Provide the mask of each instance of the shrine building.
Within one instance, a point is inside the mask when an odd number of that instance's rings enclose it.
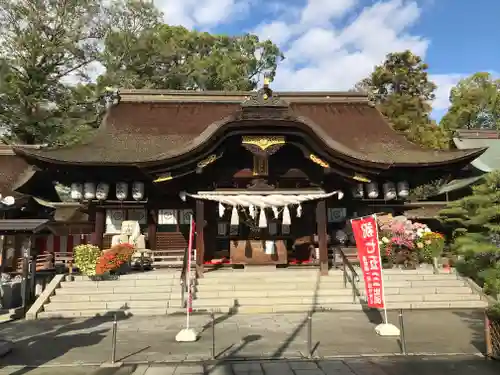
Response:
[[[109,248],[111,236],[118,234],[123,220],[137,220],[147,240],[147,246],[167,265],[177,263],[184,253],[191,216],[196,224],[196,266],[199,277],[208,265],[224,258],[231,265],[285,265],[313,261],[324,275],[328,272],[328,250],[333,246],[353,246],[348,219],[404,204],[413,188],[445,176],[451,178],[484,152],[485,148],[444,151],[428,150],[410,142],[401,134],[396,133],[364,94],[347,92],[273,92],[267,84],[257,92],[212,92],[141,90],[118,90],[95,137],[82,144],[60,148],[13,147],[15,154],[30,166],[30,171],[17,186],[17,192],[52,201],[56,183],[71,187],[71,199],[84,206],[93,229],[92,241],[101,248]]]

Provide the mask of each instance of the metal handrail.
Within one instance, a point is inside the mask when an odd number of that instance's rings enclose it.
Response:
[[[180,277],[181,293],[181,307],[185,307],[186,305],[185,294],[188,290],[189,284],[188,286],[187,271],[189,250],[187,246],[184,251],[183,258],[182,268]]]
[[[433,273],[435,274],[439,274],[439,270],[437,257],[433,257],[432,265],[433,269]]]
[[[334,267],[337,268],[336,263],[336,253],[338,252],[342,259],[343,278],[344,288],[348,287],[347,286],[347,281],[349,280],[347,272],[348,268],[352,276],[350,282],[351,282],[352,292],[353,303],[356,303],[356,298],[358,294],[356,289],[356,283],[360,282],[360,277],[354,268],[352,264],[346,256],[342,249],[339,247],[335,247],[333,251],[333,255]]]

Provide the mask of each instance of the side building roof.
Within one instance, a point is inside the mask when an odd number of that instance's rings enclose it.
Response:
[[[494,138],[494,132],[486,131],[465,132],[461,130],[453,140],[457,148],[461,150],[480,148],[488,148],[485,152],[471,162],[472,166],[482,172],[488,173],[496,170],[500,170],[500,136],[498,132]]]

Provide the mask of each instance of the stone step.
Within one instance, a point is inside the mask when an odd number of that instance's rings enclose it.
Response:
[[[198,283],[196,288],[207,290],[254,290],[261,285],[263,290],[269,288],[286,289],[290,290],[301,289],[333,288],[337,289],[344,288],[344,281],[334,281],[322,282],[291,280],[284,281],[282,280],[259,280],[257,286],[255,282],[235,280],[227,281],[224,283]],[[448,280],[409,281],[384,281],[384,287],[401,288],[416,288],[436,286],[437,287],[456,287],[465,285],[464,281],[456,279]],[[364,281],[354,282],[358,288],[364,288]],[[352,284],[347,282],[346,288],[351,288]]]
[[[276,305],[241,305],[236,307],[232,306],[213,306],[205,304],[193,304],[193,311],[198,312],[212,312],[210,311],[225,313],[236,310],[239,313],[256,313],[275,312],[288,313],[306,311],[310,311],[313,307],[317,310],[335,310],[358,311],[363,309],[363,304],[359,303],[323,303],[319,302],[313,305],[305,303],[297,304],[292,303]],[[405,309],[463,309],[478,308],[482,309],[488,306],[487,302],[477,300],[473,301],[446,301],[442,302],[428,301],[397,302],[387,303],[388,310]],[[181,313],[184,312],[184,309],[180,308],[177,310]]]
[[[183,266],[183,262],[182,259],[178,260],[174,259],[171,259],[171,257],[162,257],[161,260],[153,260],[153,267],[161,266],[181,268]]]
[[[199,299],[224,297],[231,298],[251,297],[262,298],[289,297],[300,296],[300,297],[317,296],[352,296],[352,289],[340,289],[320,290],[316,291],[312,289],[310,290],[256,290],[236,291],[232,290],[220,291],[211,291],[197,290],[195,293]]]
[[[476,300],[472,301],[442,301],[438,302],[436,301],[414,302],[399,302],[387,303],[387,308],[390,309],[469,309],[478,308],[483,309],[487,307],[488,303],[484,301],[480,300]]]
[[[259,286],[254,284],[209,284],[193,286],[193,290],[202,293],[237,292],[254,292],[265,296],[268,291],[272,295],[277,291],[292,294],[302,291],[325,293],[345,293],[341,291],[352,290],[352,286],[349,282],[344,288],[344,283],[321,283],[317,285],[313,283],[278,283],[270,284],[265,288]],[[107,282],[93,283],[64,282],[60,288],[56,290],[56,294],[105,294],[118,293],[122,294],[127,293],[160,293],[171,292],[180,294],[181,290],[180,284],[160,283],[153,285],[149,285],[129,286],[129,283],[123,283],[112,281]],[[472,293],[472,290],[461,280],[452,280],[454,281],[426,282],[388,282],[384,283],[386,294],[425,293],[423,294],[434,293]],[[354,284],[358,290],[364,291],[364,283],[360,283]]]
[[[120,275],[117,281],[120,280],[152,280],[175,279],[179,280],[180,278],[181,272],[177,270],[159,270],[157,271],[153,271],[132,273],[128,274]],[[86,281],[95,282],[86,276],[76,275],[73,276],[74,282]],[[194,278],[194,272],[193,275]]]
[[[139,279],[135,280],[131,279],[130,280],[124,279],[122,280],[91,281],[66,281],[61,283],[60,286],[62,288],[78,288],[97,289],[103,287],[107,288],[112,287],[150,287],[167,286],[180,285],[180,281],[177,279],[162,279],[158,280],[154,279]]]
[[[342,272],[330,272],[329,276],[320,277],[318,272],[306,272],[302,271],[297,273],[289,271],[285,272],[263,272],[259,273],[245,272],[218,271],[204,274],[204,277],[199,279],[198,281],[208,283],[227,282],[227,280],[243,280],[247,281],[256,279],[263,280],[317,280],[323,281],[334,280],[342,280],[344,276]],[[402,273],[388,274],[384,274],[384,280],[413,281],[438,280],[443,280],[456,279],[455,274],[408,274],[401,272]],[[360,278],[362,278],[362,274],[360,270],[358,274]],[[349,278],[352,274],[348,272],[347,274]]]
[[[101,289],[88,291],[77,289],[57,289],[55,295],[50,298],[51,301],[105,301],[128,300],[152,300],[173,299],[180,300],[181,296],[181,292],[180,288],[173,289],[169,287],[160,289],[158,288],[151,289],[137,288],[123,288]],[[240,298],[251,297],[269,299],[280,297],[307,297],[352,296],[352,288],[328,289],[322,289],[318,290],[310,289],[288,290],[228,290],[210,291],[197,289],[193,290],[194,297],[200,300],[215,298]],[[471,289],[464,286],[456,288],[422,288],[418,289],[396,288],[386,287],[385,292],[386,296],[394,296],[394,298],[386,298],[401,301],[412,300],[425,300],[424,297],[428,295],[428,300],[436,300],[445,299],[455,296],[459,296],[455,298],[469,299],[479,297],[474,294]],[[364,295],[364,288],[357,291]]]
[[[478,301],[481,299],[479,295],[469,293],[467,294],[408,294],[400,294],[388,295],[386,294],[385,298],[388,303],[395,302],[435,302],[444,301],[448,302],[455,301]]]
[[[135,294],[144,293],[180,293],[182,288],[178,285],[174,286],[143,287],[110,287],[88,288],[60,288],[55,291],[56,295],[79,295],[102,294],[122,294],[137,293]]]
[[[57,289],[55,295],[50,298],[51,301],[106,301],[123,300],[176,299],[180,300],[181,296],[181,292],[180,287],[173,288],[169,287],[153,288],[154,289],[128,287],[130,288],[100,288],[97,290],[90,290],[69,288],[65,289]],[[255,297],[264,298],[287,297],[295,297],[352,296],[352,288],[326,289],[299,289],[289,290],[285,289],[257,290],[253,289],[247,290],[216,290],[218,291],[206,290],[199,287],[193,290],[194,297],[201,300],[212,298],[232,298]],[[451,296],[463,296],[459,298],[470,299],[476,296],[470,288],[463,286],[459,287],[448,287],[410,288],[397,288],[385,287],[385,296],[394,296],[399,300],[403,300],[428,296],[429,300],[441,299],[445,299]],[[358,288],[357,292],[364,296],[365,293],[363,288]]]
[[[167,292],[165,293],[119,293],[85,294],[60,294],[56,293],[55,295],[50,297],[50,303],[83,302],[101,302],[124,301],[132,301],[157,300],[161,301],[165,300],[169,300],[173,297],[177,300],[181,299],[181,294]]]
[[[165,300],[130,301],[130,300],[115,301],[93,302],[86,301],[80,302],[76,301],[68,302],[64,301],[60,302],[51,302],[44,306],[44,311],[80,310],[78,311],[89,310],[123,310],[125,311],[130,308],[136,308],[166,309],[169,305],[169,299]],[[180,306],[177,304],[172,304],[176,307]]]
[[[39,318],[70,318],[81,317],[112,316],[116,313],[121,314],[141,316],[159,316],[171,314],[185,314],[185,309],[179,307],[163,308],[143,308],[135,307],[124,310],[102,309],[67,310],[62,309],[55,311],[44,311],[39,314]],[[313,307],[318,311],[359,311],[364,307],[360,304],[345,303],[343,304],[325,304],[313,306],[305,304],[293,305],[294,304],[282,305],[273,305],[241,306],[236,309],[238,314],[282,313],[305,312],[310,311]],[[485,308],[488,304],[483,301],[460,301],[458,302],[446,302],[388,303],[388,309],[445,309],[478,308]],[[235,309],[229,306],[225,307],[198,306],[193,310],[196,312],[206,312],[227,313]]]
[[[350,287],[346,288],[328,289],[299,289],[293,290],[281,289],[277,290],[273,289],[261,290],[223,290],[215,291],[203,289],[199,287],[192,291],[202,298],[208,298],[225,295],[230,296],[249,296],[253,295],[263,297],[281,296],[308,295],[308,294],[321,296],[324,295],[352,295],[352,290]],[[450,287],[408,288],[393,288],[389,286],[384,289],[386,295],[416,295],[439,294],[463,294],[467,295],[474,293],[470,288],[464,286],[454,287]],[[359,292],[364,293],[364,288],[357,288]]]
[[[177,308],[172,310],[172,312],[169,312],[169,310],[164,308],[155,309],[147,308],[136,308],[132,309],[120,311],[104,309],[90,309],[78,311],[79,310],[63,310],[63,309],[56,311],[43,311],[38,314],[38,318],[42,319],[46,318],[65,318],[88,317],[107,316],[112,317],[115,313],[118,315],[152,316],[159,316],[166,315],[170,313],[177,313],[180,310]]]
[[[343,282],[344,277],[340,273],[324,277],[319,277],[317,273],[313,274],[302,271],[295,274],[292,272],[272,274],[268,272],[251,277],[252,273],[241,274],[230,272],[212,272],[219,276],[213,277],[208,277],[211,273],[207,273],[205,277],[196,280],[199,285],[210,284],[227,284],[229,279],[233,283],[245,283],[257,279],[263,282],[272,282],[281,283],[293,281],[296,282],[334,283]],[[84,276],[74,276],[74,280],[71,284],[88,283],[103,283],[120,282],[132,284],[136,281],[144,283],[149,283],[180,282],[180,272],[167,272],[155,271],[152,272],[128,274],[120,276],[118,280],[93,281]],[[445,275],[440,275],[395,274],[383,276],[385,281],[450,281],[457,280],[456,276],[451,274]],[[360,274],[360,282],[362,278]]]
[[[353,296],[328,296],[315,298],[310,296],[308,297],[287,297],[265,298],[244,297],[236,298],[213,298],[193,299],[193,307],[201,306],[218,307],[224,307],[253,305],[256,306],[266,305],[275,306],[280,305],[295,304],[332,303],[353,303]],[[71,310],[79,310],[118,309],[120,310],[137,307],[144,308],[165,308],[173,306],[178,307],[181,301],[177,298],[171,299],[167,297],[160,300],[157,299],[145,300],[116,299],[111,301],[107,300],[103,301],[52,301],[43,307],[45,311]]]

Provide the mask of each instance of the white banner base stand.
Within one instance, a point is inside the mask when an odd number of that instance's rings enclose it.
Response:
[[[190,221],[190,225],[188,247],[187,277],[186,280],[188,288],[188,299],[186,307],[186,328],[183,329],[176,335],[175,340],[178,342],[194,342],[198,340],[198,335],[194,329],[190,328],[190,315],[192,311],[192,295],[191,272],[192,252],[193,248],[194,228],[194,222],[191,214]],[[196,253],[196,249],[194,252]]]
[[[378,335],[383,336],[399,336],[400,332],[399,328],[392,324],[387,323],[383,323],[381,324],[380,324],[375,327],[375,331]]]
[[[193,342],[197,341],[198,337],[198,336],[194,329],[190,328],[184,328],[176,335],[175,340],[178,342]]]

